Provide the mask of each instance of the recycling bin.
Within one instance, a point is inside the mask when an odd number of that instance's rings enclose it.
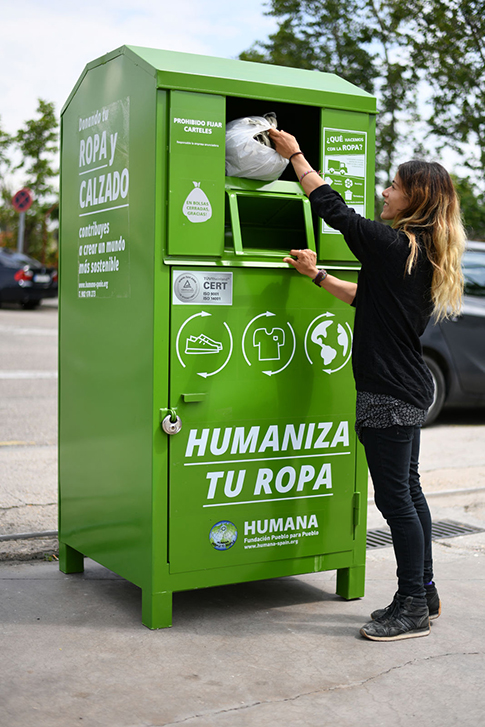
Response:
[[[85,555],[139,586],[142,593],[142,622],[151,629],[171,626],[173,592],[334,569],[337,593],[347,600],[364,595],[367,466],[354,432],[355,395],[351,366],[353,310],[298,274],[282,260],[290,248],[315,248],[320,263],[344,279],[356,281],[359,266],[339,234],[314,216],[290,166],[278,181],[268,182],[225,177],[225,125],[228,120],[275,111],[281,127],[297,135],[307,155],[356,210],[371,216],[373,208],[375,98],[331,74],[134,47],[123,47],[87,65],[61,114],[60,321],[59,368],[59,564],[64,573],[82,572]]]

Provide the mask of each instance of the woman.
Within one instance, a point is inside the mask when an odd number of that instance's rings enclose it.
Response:
[[[441,606],[433,575],[431,544],[431,516],[419,482],[418,466],[420,431],[433,398],[433,381],[423,358],[419,339],[432,314],[437,321],[460,310],[463,282],[460,263],[465,241],[458,200],[450,176],[440,164],[412,161],[401,165],[391,185],[383,192],[384,206],[380,218],[393,222],[391,226],[365,219],[353,211],[307,162],[294,137],[282,131],[270,130],[277,152],[290,160],[314,211],[332,227],[342,233],[349,248],[361,263],[357,284],[339,280],[316,267],[316,254],[309,250],[291,250],[292,257],[284,260],[321,287],[356,308],[353,348],[353,370],[357,390],[356,431],[364,446],[375,492],[375,503],[390,526],[397,565],[398,589],[390,605],[371,614],[371,621],[362,627],[361,635],[372,640],[388,641],[429,635],[429,620],[439,617]]]

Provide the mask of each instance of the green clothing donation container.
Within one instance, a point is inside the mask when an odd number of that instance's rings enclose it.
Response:
[[[60,569],[66,573],[81,572],[85,555],[142,588],[142,623],[151,628],[171,626],[172,592],[320,571],[337,570],[336,592],[347,599],[364,595],[367,467],[354,431],[355,394],[351,366],[353,308],[340,302],[282,261],[290,248],[316,248],[320,264],[346,280],[356,281],[359,266],[339,234],[314,216],[290,165],[277,182],[225,177],[225,124],[239,117],[275,112],[280,127],[296,135],[307,155],[358,212],[372,216],[373,200],[375,98],[331,74],[134,47],[123,47],[87,65],[61,113],[61,174],[59,507]]]

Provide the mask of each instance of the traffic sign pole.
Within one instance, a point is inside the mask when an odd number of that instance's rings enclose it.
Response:
[[[16,193],[12,199],[12,205],[19,214],[19,222],[17,246],[17,252],[23,253],[24,244],[25,222],[25,213],[31,206],[33,202],[32,192],[26,188],[23,189]]]
[[[17,252],[23,253],[24,247],[24,243],[25,221],[25,212],[20,212],[19,215],[18,238],[17,243]]]

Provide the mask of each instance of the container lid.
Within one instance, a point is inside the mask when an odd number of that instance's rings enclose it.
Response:
[[[183,90],[288,102],[292,103],[376,113],[376,98],[356,86],[334,74],[267,64],[133,46],[123,46],[88,64],[85,68],[64,107],[63,113],[84,77],[90,70],[123,55],[144,70],[155,77],[158,88]]]

